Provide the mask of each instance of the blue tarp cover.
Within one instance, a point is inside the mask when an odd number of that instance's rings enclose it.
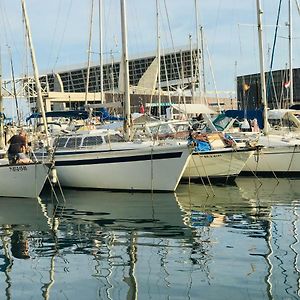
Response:
[[[210,151],[211,149],[211,147],[209,143],[204,141],[196,140],[198,139],[189,138],[188,141],[189,144],[195,144],[194,151],[199,152],[206,151]]]

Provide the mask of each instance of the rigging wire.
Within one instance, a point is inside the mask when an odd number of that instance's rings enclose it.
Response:
[[[54,71],[58,62],[60,57],[60,53],[62,48],[63,42],[65,38],[65,35],[68,25],[67,26],[70,16],[70,15],[72,8],[72,0],[70,0],[69,5],[67,11],[67,15],[65,23],[63,27],[63,29],[62,33],[58,46],[57,52],[52,69],[52,71]],[[53,39],[54,39],[55,34],[56,30],[56,28],[54,32]],[[58,23],[58,20],[57,21]]]
[[[18,101],[17,94],[15,80],[15,75],[13,62],[12,55],[10,47],[8,47],[9,55],[10,57],[11,73],[13,84],[13,92],[15,101],[17,116],[17,123],[19,127],[21,123],[20,116],[19,104]]]
[[[19,57],[21,57],[20,53],[17,46],[18,44],[15,40],[16,35],[12,33],[12,27],[10,22],[11,18],[9,18],[4,4],[0,2],[0,12],[1,16],[0,21],[2,24],[1,28],[1,32],[4,32],[4,36],[6,44],[9,45],[13,45],[14,48]],[[10,36],[11,40],[9,38]]]
[[[298,0],[295,0],[295,1],[297,8],[298,13],[300,16],[300,6]]]
[[[175,45],[172,32],[171,28],[169,15],[167,6],[166,1],[167,0],[164,0],[164,4],[166,15],[168,27],[169,32],[171,41],[172,48],[175,53]],[[180,73],[179,66],[176,54],[174,57],[177,73],[178,71],[178,78],[180,78]]]
[[[48,60],[49,62],[52,55],[54,42],[54,41],[57,34],[58,22],[59,18],[61,14],[61,7],[62,3],[63,2],[59,1],[58,13],[56,14],[56,18],[54,23],[55,25],[54,24],[54,29],[50,44],[50,50],[48,58]]]
[[[205,36],[203,36],[203,38],[205,46],[207,53],[209,65],[210,70],[214,87],[215,91],[215,95],[216,97],[219,110],[220,112],[221,110],[221,109],[217,87],[214,73],[212,64],[211,57],[209,50],[207,41]],[[207,98],[206,101],[207,102]],[[205,103],[207,104],[209,103]]]
[[[220,17],[220,15],[221,5],[223,1],[221,0],[219,0],[218,5],[217,12],[217,16],[215,22],[213,37],[212,47],[213,49],[217,48],[213,46],[215,45],[217,39],[216,38],[218,25]]]
[[[132,38],[129,39],[135,43],[135,44],[134,48],[137,49],[138,52],[141,52],[138,50],[143,48],[143,44],[146,44],[144,40],[142,39],[146,36],[144,32],[141,32],[142,24],[140,20],[141,13],[137,10],[137,6],[135,2],[134,4],[134,1],[131,1],[131,6],[129,6],[131,12],[130,15],[132,15],[132,19],[130,19],[136,23],[135,27],[134,25],[134,30],[129,33],[134,36],[133,40]],[[140,0],[137,0],[137,4],[139,1]]]
[[[271,57],[269,72],[269,74],[267,84],[267,98],[269,98],[271,91],[271,81],[273,64],[274,60],[275,50],[277,40],[279,24],[281,10],[282,0],[279,0],[279,4],[278,9],[276,23],[274,35],[272,50]],[[278,101],[276,101],[277,106],[278,108]]]

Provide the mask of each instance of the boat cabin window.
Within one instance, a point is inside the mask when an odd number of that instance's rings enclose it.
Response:
[[[124,138],[120,135],[118,134],[115,134],[111,135],[105,136],[105,139],[106,143],[115,142],[124,142]]]
[[[68,138],[57,138],[55,141],[54,145],[58,148],[60,148],[65,147],[66,141],[67,143]]]
[[[69,139],[65,147],[68,148],[75,148],[80,146],[81,144],[82,138],[80,137],[73,137],[69,138]]]
[[[149,127],[150,133],[153,134],[165,134],[173,132],[175,130],[172,130],[168,124],[158,124],[160,125],[150,126]]]
[[[288,119],[283,119],[282,122],[282,126],[284,127],[293,128],[297,127],[296,125],[292,120]]]
[[[176,132],[187,131],[189,130],[189,124],[173,124],[173,126]]]
[[[297,128],[297,126],[293,121],[293,120],[286,118],[282,118],[284,119],[268,119],[268,121],[272,128],[273,127],[283,127],[292,129]]]
[[[212,122],[214,126],[215,126],[217,130],[222,131],[225,129],[230,122],[231,120],[231,118],[229,118],[223,114],[222,114],[218,116],[212,121],[214,122]]]
[[[82,146],[85,147],[90,146],[94,146],[99,145],[103,143],[103,139],[102,136],[88,136],[90,137],[85,137],[83,140]]]

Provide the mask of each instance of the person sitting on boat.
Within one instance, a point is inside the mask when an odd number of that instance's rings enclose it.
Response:
[[[16,164],[23,164],[32,163],[33,161],[27,156],[26,151],[27,150],[25,146],[21,146],[21,147],[20,151],[22,152],[17,153],[16,158]]]
[[[25,131],[21,130],[18,134],[12,136],[8,142],[10,144],[8,150],[8,155],[9,163],[13,164],[16,163],[28,163],[32,161],[27,157],[26,152],[27,154],[28,146],[27,135]]]

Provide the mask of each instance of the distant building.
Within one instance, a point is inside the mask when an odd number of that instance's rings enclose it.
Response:
[[[185,48],[170,51],[160,56],[160,76],[161,100],[164,102],[170,101],[170,97],[174,101],[182,101],[183,97],[179,95],[180,91],[184,90],[186,95],[199,87],[199,63],[200,51]],[[44,96],[47,103],[47,97],[53,97],[55,92],[66,93],[66,99],[50,99],[50,103],[56,103],[54,107],[48,103],[47,109],[55,109],[78,108],[84,101],[84,93],[86,92],[87,78],[88,71],[86,66],[81,66],[54,73],[50,73],[40,76],[40,80]],[[158,95],[157,91],[158,87],[157,79],[158,61],[155,53],[153,54],[140,56],[129,59],[129,82],[131,90],[132,106],[137,105],[140,100],[157,102]],[[101,79],[100,64],[95,64],[90,67],[89,76],[88,92],[90,93],[89,102],[91,102],[92,93],[95,93],[94,102],[109,102],[122,101],[122,96],[124,88],[119,74],[122,74],[122,65],[120,61],[113,60],[103,64],[103,86],[104,99],[101,99]],[[35,91],[34,82],[33,80],[27,91]],[[34,108],[35,98],[35,93],[30,99]],[[190,102],[192,97],[187,96],[186,101]],[[77,97],[73,97],[72,94],[77,94]],[[82,95],[80,100],[78,96]]]
[[[165,90],[172,88],[172,92],[181,85],[191,85],[187,88],[191,89],[192,83],[197,87],[198,80],[197,50],[178,49],[165,54],[160,57],[160,68],[161,88]],[[40,79],[43,86],[47,86],[48,91],[85,92],[87,80],[87,66],[72,69],[56,73],[50,73],[40,77]],[[129,77],[130,85],[146,89],[153,89],[153,81],[157,76],[157,65],[156,54],[144,56],[133,58],[129,60]],[[110,93],[117,92],[120,87],[120,80],[119,76],[120,70],[120,61],[112,61],[103,65],[103,90]],[[100,65],[94,65],[90,67],[89,84],[89,92],[100,92],[101,85],[100,72]]]
[[[267,72],[265,73],[266,83],[266,89],[268,106],[270,109],[277,108],[290,108],[290,84],[288,76],[289,73],[288,70],[276,70],[271,73]],[[253,109],[261,107],[261,93],[260,74],[248,74],[250,75],[237,76],[237,104],[239,109]],[[300,69],[298,68],[293,70],[293,80],[294,104],[300,103]]]
[[[203,103],[207,104],[216,111],[220,111],[236,108],[236,99],[223,97],[204,96],[204,91],[205,83],[202,75],[199,71],[201,58],[201,51],[194,48],[187,47],[182,49],[173,49],[169,51],[165,50],[160,58],[160,83],[157,82],[158,60],[155,53],[134,57],[129,59],[129,80],[131,92],[131,100],[132,110],[136,111],[141,101],[144,105],[147,103],[158,103],[159,97],[162,103]],[[87,75],[88,73],[87,66],[68,67],[64,70],[44,74],[40,76],[43,97],[47,111],[54,110],[77,109],[83,106],[85,102],[85,96],[89,103],[98,102],[122,102],[124,89],[119,74],[122,74],[121,66],[121,62],[116,60],[112,57],[111,62],[106,61],[103,66],[103,84],[101,84],[100,64],[92,64],[90,68],[88,90],[86,95]],[[36,97],[35,80],[31,77],[24,77],[19,80],[20,94],[17,96],[22,96],[30,99],[32,111],[36,111]],[[14,85],[9,80],[5,84],[5,91],[9,91],[6,96],[13,98]],[[101,86],[103,86],[103,93],[101,94]],[[160,86],[160,94],[157,93]],[[202,95],[198,95],[201,89]]]

